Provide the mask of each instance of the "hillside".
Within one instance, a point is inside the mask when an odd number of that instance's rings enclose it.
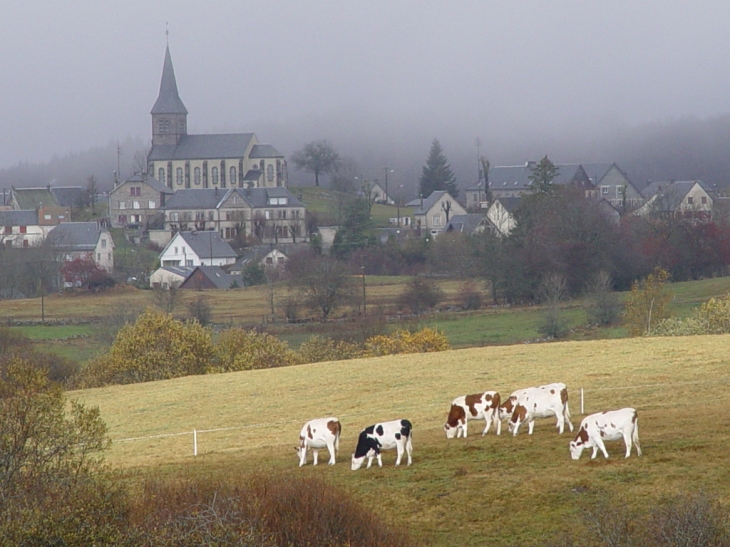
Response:
[[[436,354],[408,355],[200,377],[74,392],[70,396],[99,407],[115,442],[107,458],[114,467],[169,474],[224,475],[257,471],[319,475],[352,491],[369,505],[436,545],[503,544],[540,545],[561,531],[579,527],[578,510],[607,493],[624,495],[630,505],[645,506],[663,496],[689,489],[704,489],[730,504],[730,472],[725,462],[730,443],[730,357],[727,351],[730,335],[685,338],[608,340],[468,349]],[[631,406],[638,408],[643,457],[624,460],[622,443],[608,443],[609,459],[571,461],[568,450],[571,434],[556,435],[553,419],[539,420],[532,437],[525,434],[479,437],[480,423],[471,424],[469,439],[446,441],[442,427],[450,401],[458,395],[496,388],[506,397],[513,389],[555,381],[568,383],[574,425],[580,422],[580,389],[584,388],[586,413]],[[349,458],[360,429],[372,423],[406,416],[414,423],[414,466],[395,469],[393,452],[384,453],[384,469],[349,471]],[[303,421],[323,415],[338,415],[344,426],[338,465],[297,468],[293,448]],[[197,432],[198,456],[193,458],[193,429]],[[707,397],[709,384],[721,387]],[[702,401],[701,414],[692,408]]]

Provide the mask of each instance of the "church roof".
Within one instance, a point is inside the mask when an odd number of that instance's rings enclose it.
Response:
[[[159,93],[158,97],[151,111],[151,114],[187,114],[188,112],[179,96],[174,71],[168,45],[166,50]]]
[[[150,152],[149,161],[193,160],[202,160],[216,158],[224,159],[243,158],[251,141],[254,137],[254,133],[242,133],[238,134],[210,134],[182,135],[177,145],[155,145]]]
[[[267,144],[259,144],[253,146],[249,157],[253,159],[259,158],[285,157],[276,148],[271,145]]]

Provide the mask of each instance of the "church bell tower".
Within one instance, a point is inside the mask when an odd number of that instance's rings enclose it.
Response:
[[[152,146],[163,145],[177,145],[181,138],[187,134],[187,116],[188,112],[179,96],[168,44],[166,50],[160,87],[158,97],[151,111],[152,121]]]

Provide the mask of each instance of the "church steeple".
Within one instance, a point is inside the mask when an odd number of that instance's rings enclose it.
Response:
[[[162,75],[158,97],[151,111],[153,135],[152,142],[153,146],[158,145],[176,145],[182,136],[187,135],[187,116],[188,112],[179,96],[168,44],[166,50]]]

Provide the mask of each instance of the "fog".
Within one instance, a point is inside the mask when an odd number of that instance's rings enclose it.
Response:
[[[730,3],[715,1],[633,1],[587,2],[580,0],[502,2],[482,1],[425,2],[416,0],[352,2],[329,0],[252,2],[223,0],[214,2],[135,0],[43,2],[33,1],[4,4],[0,27],[0,169],[23,161],[44,162],[53,157],[132,139],[149,142],[151,131],[150,111],[158,92],[166,43],[168,39],[180,94],[188,110],[189,133],[252,132],[287,155],[309,140],[328,139],[344,154],[354,156],[366,177],[375,178],[387,166],[395,168],[394,181],[413,184],[433,138],[439,138],[463,188],[476,182],[478,150],[496,164],[518,163],[548,154],[557,161],[614,161],[615,152],[604,144],[626,129],[653,122],[664,123],[690,116],[702,119],[730,112],[730,72],[723,63],[730,48]],[[122,150],[122,160],[129,166],[134,150]],[[306,175],[292,172],[292,179],[306,179]]]

